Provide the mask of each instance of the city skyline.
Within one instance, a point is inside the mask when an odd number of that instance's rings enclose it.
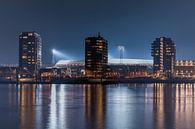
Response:
[[[79,52],[82,52],[82,57],[80,54],[80,57],[75,57],[69,54],[72,52],[68,53],[67,53],[62,49],[64,48],[60,48],[57,47],[49,49],[47,53],[42,54],[43,56],[43,60],[44,58],[44,57],[49,55],[49,60],[45,61],[44,59],[43,64],[53,64],[53,54],[52,56],[53,51],[55,51],[61,54],[61,57],[56,57],[58,56],[54,57],[57,59],[55,59],[56,61],[63,60],[84,60],[85,57],[84,48],[79,50],[81,51]],[[119,59],[120,57],[120,53],[119,55],[118,47],[122,44],[118,44],[118,46],[111,46],[111,48],[115,48],[111,50],[108,46],[108,58],[111,59]],[[144,59],[151,60],[154,58],[151,55],[151,53],[147,54],[149,58],[137,57],[129,57],[128,54],[128,50],[126,50],[126,45],[121,45],[123,46],[125,50],[123,54],[125,55],[123,55],[124,57],[122,58],[131,59]],[[181,55],[178,53],[177,54],[176,57],[176,59],[181,60],[195,60],[195,58],[191,59],[192,58],[184,58],[184,55],[183,58],[178,58],[177,55]],[[5,64],[5,65],[7,64],[15,66],[16,65],[20,63],[18,62],[14,63],[10,63],[12,64],[6,63],[1,63],[2,65]],[[98,35],[98,33],[100,34],[100,32],[98,32],[97,34],[93,34],[92,37]],[[176,49],[177,47],[177,43],[175,43]],[[28,31],[31,32],[38,32],[36,31]],[[151,43],[153,42],[153,41],[150,43],[150,48],[151,47]],[[167,37],[165,36],[159,36],[162,37]],[[82,44],[82,48],[84,45],[85,44]],[[166,38],[170,38],[172,37],[168,37]],[[179,51],[177,48],[177,53],[178,51]],[[155,37],[153,40],[156,39]],[[151,48],[150,49],[149,47],[149,52],[150,50]],[[18,54],[17,59],[19,56]],[[109,45],[109,40],[108,43]],[[132,49],[133,51],[133,46]],[[83,39],[85,39],[84,37]],[[175,41],[174,39],[173,41]],[[44,50],[44,47],[43,48]],[[19,51],[19,48],[18,49]],[[59,49],[56,49],[57,48]]]
[[[115,129],[195,129],[195,125],[194,121],[195,117],[195,40],[195,0],[80,0],[0,0],[0,81],[0,115],[0,129]]]
[[[48,63],[51,61],[51,49],[55,48],[65,52],[75,58],[83,58],[84,56],[83,49],[84,37],[93,36],[99,32],[109,41],[109,51],[113,51],[113,55],[115,55],[115,49],[117,45],[124,45],[128,51],[126,57],[131,58],[138,58],[153,59],[150,55],[150,45],[154,38],[163,36],[172,38],[176,44],[178,52],[177,59],[195,59],[193,49],[195,40],[194,35],[195,31],[194,26],[194,15],[193,13],[195,10],[193,6],[195,2],[190,0],[186,1],[179,1],[174,0],[170,1],[158,1],[150,0],[146,2],[144,1],[129,1],[125,0],[121,1],[91,1],[87,0],[83,1],[65,1],[61,0],[53,1],[49,0],[46,2],[42,0],[39,1],[35,0],[19,0],[13,4],[9,4],[14,1],[6,1],[4,0],[0,6],[1,10],[1,20],[0,25],[2,29],[0,31],[1,35],[0,40],[1,45],[0,52],[0,57],[1,59],[0,64],[15,64],[19,62],[17,61],[18,55],[18,36],[20,32],[27,31],[36,31],[43,37],[43,56],[44,54],[43,62]],[[5,54],[10,58],[3,58]]]

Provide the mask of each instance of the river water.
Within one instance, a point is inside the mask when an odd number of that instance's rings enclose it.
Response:
[[[191,129],[195,128],[195,84],[129,84],[107,85],[76,85],[68,84],[54,85],[56,84],[48,85],[16,85],[0,84],[0,129]]]

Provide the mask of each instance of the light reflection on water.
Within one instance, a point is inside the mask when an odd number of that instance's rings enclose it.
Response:
[[[54,85],[0,85],[0,128],[12,129],[16,128],[25,129],[96,129],[169,129],[190,129],[195,128],[195,100],[194,95],[195,93],[194,88],[195,84],[131,84],[109,85],[104,86],[102,85]]]

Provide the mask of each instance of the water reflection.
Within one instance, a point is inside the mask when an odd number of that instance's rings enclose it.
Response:
[[[159,129],[168,128],[182,128],[180,129],[189,128],[195,128],[195,125],[193,121],[195,120],[194,105],[195,104],[194,99],[194,84],[166,84],[168,85],[160,84],[155,84],[153,89],[155,90],[153,91],[154,97],[154,120],[155,128],[161,128]]]
[[[85,86],[84,87],[84,96],[85,102],[84,100],[85,114],[85,118],[86,123],[85,128],[88,129],[104,129],[104,123],[106,103],[106,87],[102,85],[87,85]]]
[[[128,84],[126,85],[122,84],[120,85],[43,85],[4,85],[0,87],[0,112],[5,117],[0,117],[0,127],[13,129],[11,128],[30,129],[85,129],[127,129],[131,128],[136,129],[144,128],[145,129],[175,129],[173,128],[182,129],[195,128],[195,94],[194,84]]]
[[[40,85],[18,85],[16,87],[19,112],[19,128],[24,129],[44,128],[47,127],[46,123],[47,123],[49,116],[48,117],[49,111],[49,107],[46,105],[50,104],[51,89],[50,85],[45,85],[44,87]]]

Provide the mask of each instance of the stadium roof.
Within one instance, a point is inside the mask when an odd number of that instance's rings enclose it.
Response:
[[[117,64],[132,65],[152,65],[153,64],[153,60],[139,59],[109,59],[108,62],[110,64],[116,64],[117,66]]]
[[[119,65],[149,65],[149,66],[153,64],[153,61],[152,60],[140,59],[109,59],[108,62],[108,64]],[[55,67],[61,67],[69,65],[78,66],[84,66],[85,63],[84,60],[59,60],[55,65]]]

